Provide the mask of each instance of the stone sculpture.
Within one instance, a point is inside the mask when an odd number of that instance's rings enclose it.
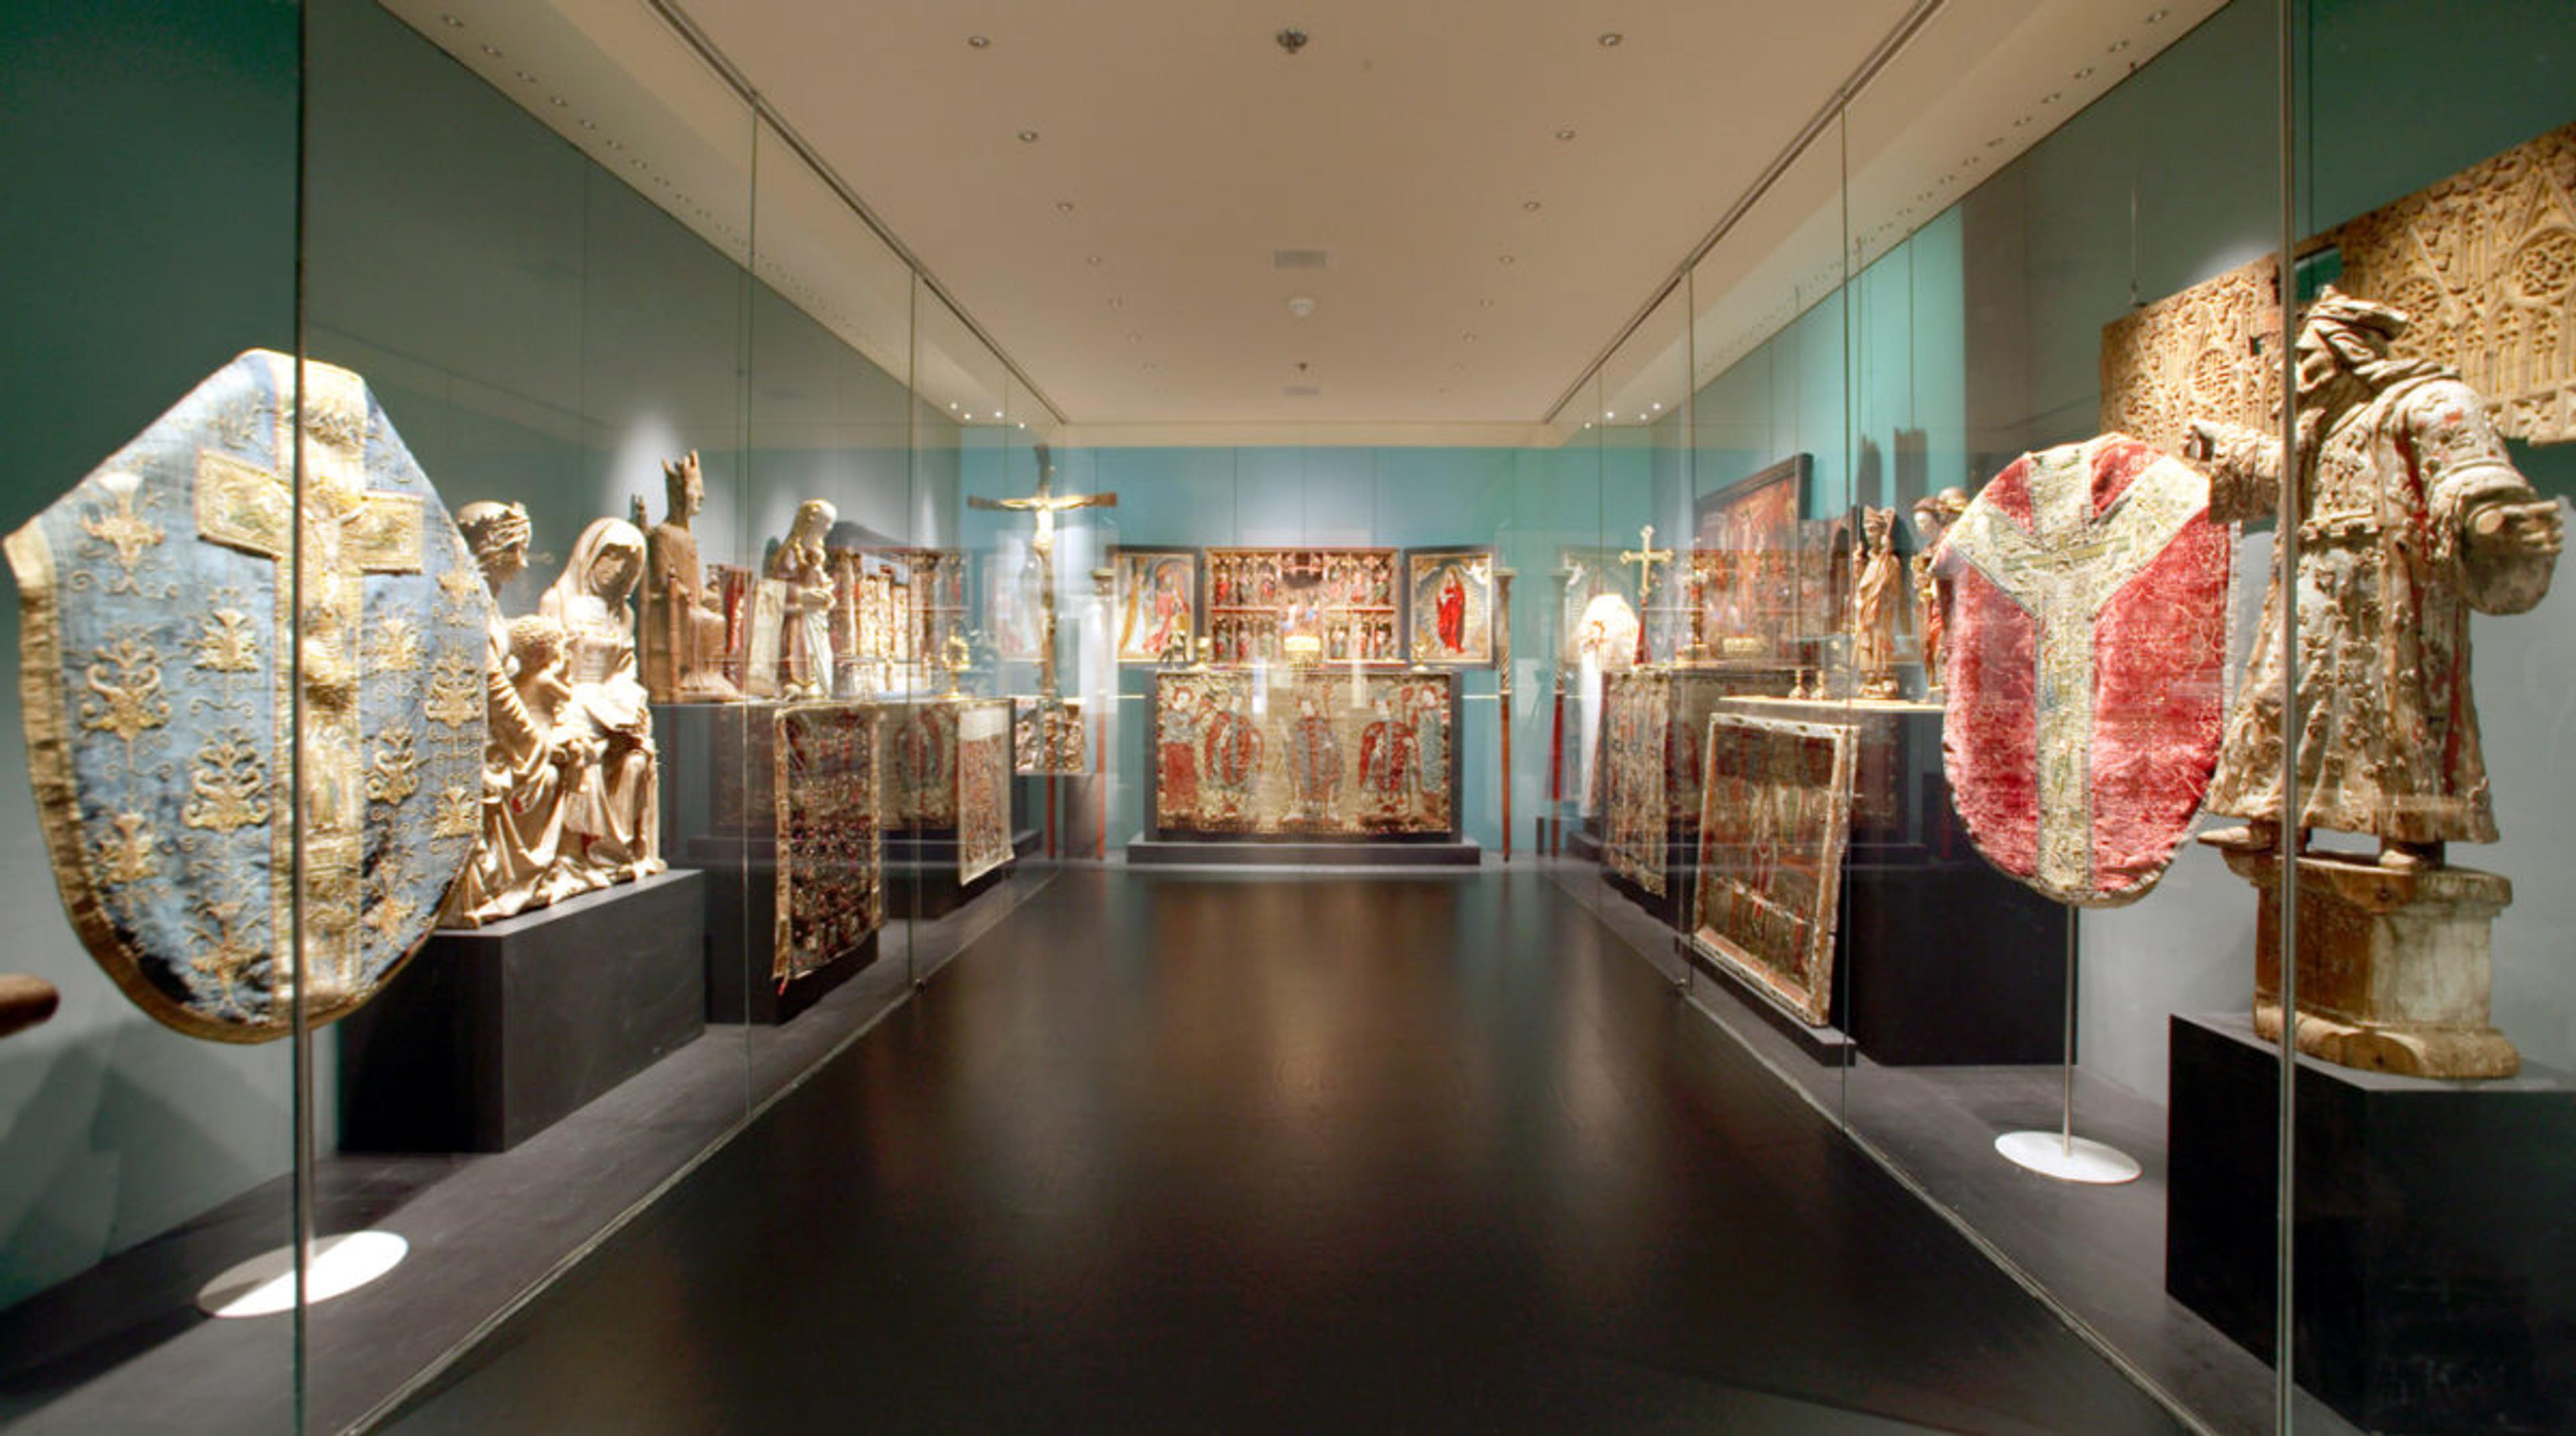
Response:
[[[664,463],[668,498],[664,521],[647,531],[647,567],[643,585],[643,682],[653,702],[732,701],[743,696],[723,671],[727,654],[727,621],[719,597],[707,588],[696,538],[689,525],[704,506],[704,489],[698,452],[693,449],[678,461]]]
[[[833,690],[834,656],[831,633],[836,581],[825,537],[838,516],[830,502],[816,498],[800,505],[785,541],[771,554],[762,588],[760,622],[775,635],[775,692],[784,697],[808,699],[829,697]],[[766,655],[756,648],[754,664],[767,674]]]
[[[583,765],[566,795],[560,861],[569,881],[591,890],[660,873],[657,751],[651,735],[648,696],[640,681],[630,598],[644,569],[645,537],[627,521],[600,518],[583,531],[562,576],[544,595],[539,612],[562,626],[570,704],[561,726],[598,746],[598,758]]]
[[[2488,1023],[2488,922],[2511,901],[2510,883],[2494,874],[2445,867],[2445,843],[2497,840],[2469,673],[2469,614],[2526,612],[2546,594],[2564,538],[2561,513],[2515,470],[2481,397],[2445,365],[2390,354],[2407,316],[2327,287],[2310,306],[2296,336],[2298,452],[2286,465],[2278,437],[2197,420],[2190,453],[2210,467],[2213,514],[2247,519],[2275,512],[2285,482],[2296,514],[2299,652],[2296,693],[2284,692],[2285,628],[2277,560],[2262,624],[2209,796],[2211,811],[2247,819],[2245,827],[2205,835],[2262,894],[2262,932],[2277,932],[2281,824],[2300,830],[2300,1047],[2333,1061],[2433,1076],[2501,1076],[2518,1069],[2518,1055]],[[2256,1024],[2276,1037],[2282,1028],[2275,941],[2259,940]],[[2380,843],[2375,864],[2308,851],[2307,833],[2318,828],[2369,835]],[[2297,813],[2284,802],[2284,705],[2293,705],[2303,732],[2292,768]]]

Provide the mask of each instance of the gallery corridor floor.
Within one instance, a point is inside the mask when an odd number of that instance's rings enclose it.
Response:
[[[2142,1431],[2175,1429],[2171,1418],[1721,1033],[1544,873],[1425,878],[1159,875],[1110,869],[1064,872],[881,1023],[471,1352],[393,1423],[411,1431],[1304,1430]]]

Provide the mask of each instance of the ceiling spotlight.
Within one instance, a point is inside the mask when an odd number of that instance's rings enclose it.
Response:
[[[1123,298],[1118,296],[1112,296],[1107,299],[1107,306],[1113,309],[1123,308]]]
[[[503,53],[499,48],[488,43],[479,46],[482,53],[493,58],[501,58]]]
[[[1571,128],[1561,128],[1555,131],[1554,137],[1561,142],[1569,142],[1576,138],[1576,131]]]
[[[1038,132],[1032,129],[1025,129],[1017,132],[1017,139],[1024,144],[1036,143],[1040,137]]]
[[[1499,255],[1498,262],[1503,265],[1508,266],[1515,263],[1515,256],[1510,254]]]
[[[1603,416],[1605,420],[1615,420],[1615,412],[1606,409]]]
[[[1604,48],[1616,47],[1621,43],[1624,37],[1620,32],[1604,32],[1598,36],[1597,43]]]
[[[560,96],[549,96],[549,103],[556,107],[568,108],[569,102]]]
[[[970,47],[978,50],[989,48],[992,42],[987,36],[978,34],[968,36],[967,42]]]
[[[1075,203],[1069,200],[1058,200],[1054,206],[1059,213],[1069,214],[1075,211]]]
[[[2155,24],[2167,17],[2169,10],[2160,8],[2147,15],[2144,23]]]
[[[513,73],[517,79],[524,83],[533,84],[537,82],[536,77],[526,70],[518,70]]]
[[[1489,309],[1493,307],[1495,302],[1492,298],[1483,298],[1479,300],[1479,307]]]
[[[1286,302],[1287,311],[1294,317],[1301,320],[1311,317],[1316,308],[1316,302],[1311,296],[1297,295],[1289,298]]]
[[[1522,207],[1526,212],[1538,212],[1542,207],[1542,202],[1532,199],[1523,202]]]
[[[1473,343],[1477,341],[1477,335],[1472,332],[1462,333],[1462,342]]]
[[[442,22],[451,28],[463,28],[465,22],[452,13],[446,13],[441,16]]]
[[[2073,78],[2078,81],[2088,79],[2094,72],[2094,68],[2088,65],[2079,69],[2074,73]]]
[[[1288,55],[1294,57],[1309,43],[1309,36],[1302,28],[1291,26],[1280,30],[1274,37],[1275,43]]]
[[[587,118],[582,118],[579,122],[580,127],[585,130],[596,130],[597,126],[595,121]]]

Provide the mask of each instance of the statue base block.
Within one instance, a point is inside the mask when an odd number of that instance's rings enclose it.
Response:
[[[2310,855],[2298,858],[2296,944],[2299,1051],[2338,1065],[2421,1077],[2458,1079],[2509,1077],[2519,1069],[2518,1051],[2490,1022],[2491,923],[2512,901],[2511,883],[2499,875],[2466,868],[2395,870],[2365,859]],[[2259,1035],[2277,1042],[2283,1029],[2279,961],[2281,864],[2274,853],[2227,850],[2226,863],[2259,892],[2254,1020]]]
[[[374,1000],[338,1024],[339,1131],[343,1150],[383,1152],[495,1152],[508,1150],[699,1036],[704,1027],[703,981],[708,883],[697,871],[673,870],[484,926],[438,930]]]
[[[2565,1216],[2576,1203],[2576,1077],[2532,1065],[2508,1081],[2445,1082],[2356,1070],[2303,1056],[2296,1075],[2294,1366],[2300,1384],[2367,1431],[2567,1431],[2576,1428],[2576,1227]],[[2258,1357],[2272,1359],[2275,1326],[2280,1057],[2240,1013],[2170,1018],[2165,1284],[2167,1292]]]

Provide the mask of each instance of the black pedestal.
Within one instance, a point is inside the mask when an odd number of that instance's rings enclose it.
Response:
[[[478,929],[438,931],[375,1000],[337,1024],[340,1146],[349,1151],[503,1151],[525,1140],[694,1038],[702,1032],[706,884],[697,872],[672,871]]]
[[[708,885],[707,930],[703,975],[706,1022],[773,1025],[790,1021],[875,959],[879,949],[879,933],[871,932],[861,943],[781,986],[772,976],[776,950],[777,868],[774,845],[760,840],[701,837],[688,844],[690,859],[702,865]]]
[[[1872,1060],[1885,1066],[2055,1064],[2065,1056],[2067,910],[1973,858],[1966,863],[1936,861],[1928,851],[1866,850],[1846,860],[1842,911],[1843,1017],[1854,1042]]]
[[[2301,1058],[2296,1084],[2295,1373],[2301,1385],[2368,1430],[2565,1431],[2576,1427],[2576,1083],[2565,1074],[2526,1067],[2517,1079],[2453,1083],[2355,1071]],[[2274,1350],[2278,1055],[2241,1016],[2171,1018],[2169,1180],[2166,1289],[2247,1349],[2269,1360]]]

